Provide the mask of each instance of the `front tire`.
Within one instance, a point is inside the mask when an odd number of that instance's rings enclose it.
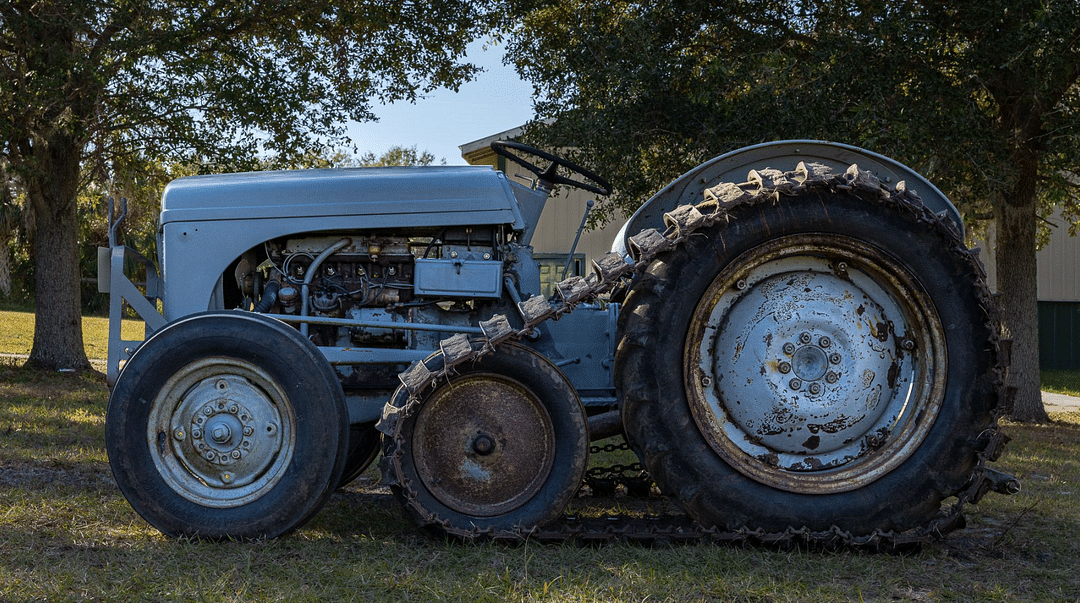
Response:
[[[167,535],[212,538],[258,538],[279,536],[301,526],[324,504],[340,480],[348,439],[348,421],[344,396],[333,371],[316,347],[294,329],[271,319],[248,312],[197,314],[166,326],[143,344],[126,364],[110,397],[106,418],[106,446],[113,475],[129,503],[146,521]]]
[[[994,346],[979,271],[957,239],[919,207],[858,189],[832,190],[819,185],[743,203],[727,210],[728,220],[695,233],[676,249],[659,255],[632,286],[622,310],[616,372],[627,435],[662,490],[675,496],[697,522],[726,529],[839,529],[859,535],[924,526],[939,512],[941,501],[965,487],[977,462],[977,436],[990,426],[996,399]]]

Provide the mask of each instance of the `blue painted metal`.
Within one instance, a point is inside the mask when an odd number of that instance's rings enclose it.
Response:
[[[220,275],[245,251],[273,238],[323,231],[369,231],[377,229],[435,227],[450,225],[507,225],[516,230],[526,226],[507,177],[487,166],[440,166],[436,167],[368,168],[263,172],[186,177],[170,183],[163,194],[158,249],[164,284],[162,295],[165,319],[172,321],[195,312],[222,308]]]

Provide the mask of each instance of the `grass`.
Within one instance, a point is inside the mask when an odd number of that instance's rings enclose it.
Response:
[[[1044,370],[1040,372],[1042,388],[1045,391],[1061,394],[1080,397],[1080,371],[1066,370]]]
[[[1013,440],[998,467],[1023,479],[1024,491],[1012,497],[992,495],[970,509],[968,527],[912,556],[891,556],[848,552],[818,553],[704,545],[648,548],[623,544],[599,547],[471,544],[449,544],[423,535],[404,519],[390,493],[376,485],[373,472],[336,494],[312,522],[292,535],[269,542],[216,544],[165,538],[143,522],[127,504],[110,477],[103,442],[107,389],[95,376],[36,372],[0,365],[0,551],[0,601],[324,601],[328,600],[457,601],[952,601],[1079,600],[1080,549],[1080,414],[1055,415],[1056,422],[1048,426],[1007,425]]]
[[[30,353],[33,341],[34,325],[34,316],[32,312],[5,310],[0,310],[0,353],[25,355]],[[102,317],[83,316],[82,324],[84,348],[88,358],[95,359],[103,359],[107,358],[108,332],[108,318]],[[122,320],[122,337],[128,340],[137,340],[143,337],[144,323],[140,320]]]
[[[1011,498],[992,494],[968,511],[968,527],[914,555],[896,556],[852,552],[816,553],[709,545],[645,547],[619,544],[601,547],[469,544],[451,544],[423,535],[405,520],[391,494],[377,485],[374,470],[337,494],[309,524],[283,539],[250,543],[210,543],[165,538],[145,523],[128,505],[111,478],[104,448],[104,417],[108,393],[99,376],[31,371],[15,367],[17,361],[0,359],[0,574],[0,601],[441,601],[729,601],[778,603],[788,601],[1080,601],[1080,489],[1080,413],[1058,414],[1051,425],[1005,425],[1013,440],[997,467],[1022,479],[1025,489]],[[0,351],[9,351],[9,314],[0,314],[3,324]]]

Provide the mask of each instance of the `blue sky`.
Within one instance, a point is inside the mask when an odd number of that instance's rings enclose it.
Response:
[[[447,90],[437,90],[413,104],[400,103],[373,106],[373,112],[380,118],[377,123],[349,123],[349,134],[360,153],[372,151],[377,157],[394,145],[416,146],[418,151],[427,151],[435,155],[437,161],[444,158],[449,165],[464,165],[458,146],[523,124],[532,117],[531,85],[521,80],[512,67],[501,65],[504,47],[490,45],[485,49],[484,44],[477,42],[469,47],[468,59],[486,69],[476,79],[461,86],[457,93]]]

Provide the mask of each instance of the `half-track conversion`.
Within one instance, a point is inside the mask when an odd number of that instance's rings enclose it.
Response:
[[[806,540],[864,545],[897,545],[936,538],[962,524],[962,508],[989,491],[1015,492],[1019,482],[990,468],[1007,439],[996,426],[1010,399],[1003,385],[1008,356],[980,263],[963,242],[961,217],[943,193],[908,167],[860,148],[816,141],[782,141],[730,152],[686,173],[641,206],[590,274],[568,277],[546,298],[530,241],[552,189],[562,185],[610,195],[605,180],[558,156],[514,142],[499,141],[492,149],[536,176],[528,187],[489,167],[369,168],[226,174],[172,181],[163,194],[156,263],[114,242],[122,217],[111,219],[111,249],[101,252],[101,280],[111,295],[106,442],[113,475],[133,508],[162,533],[210,538],[271,538],[301,527],[339,487],[359,477],[381,453],[380,472],[410,518],[436,532],[460,538],[588,538],[597,532],[721,540]],[[563,514],[587,474],[591,441],[622,434],[662,493],[686,511],[677,522],[591,523]],[[129,306],[146,321],[144,341],[122,340],[119,321]],[[124,271],[136,262],[146,266],[146,283],[138,287]]]

